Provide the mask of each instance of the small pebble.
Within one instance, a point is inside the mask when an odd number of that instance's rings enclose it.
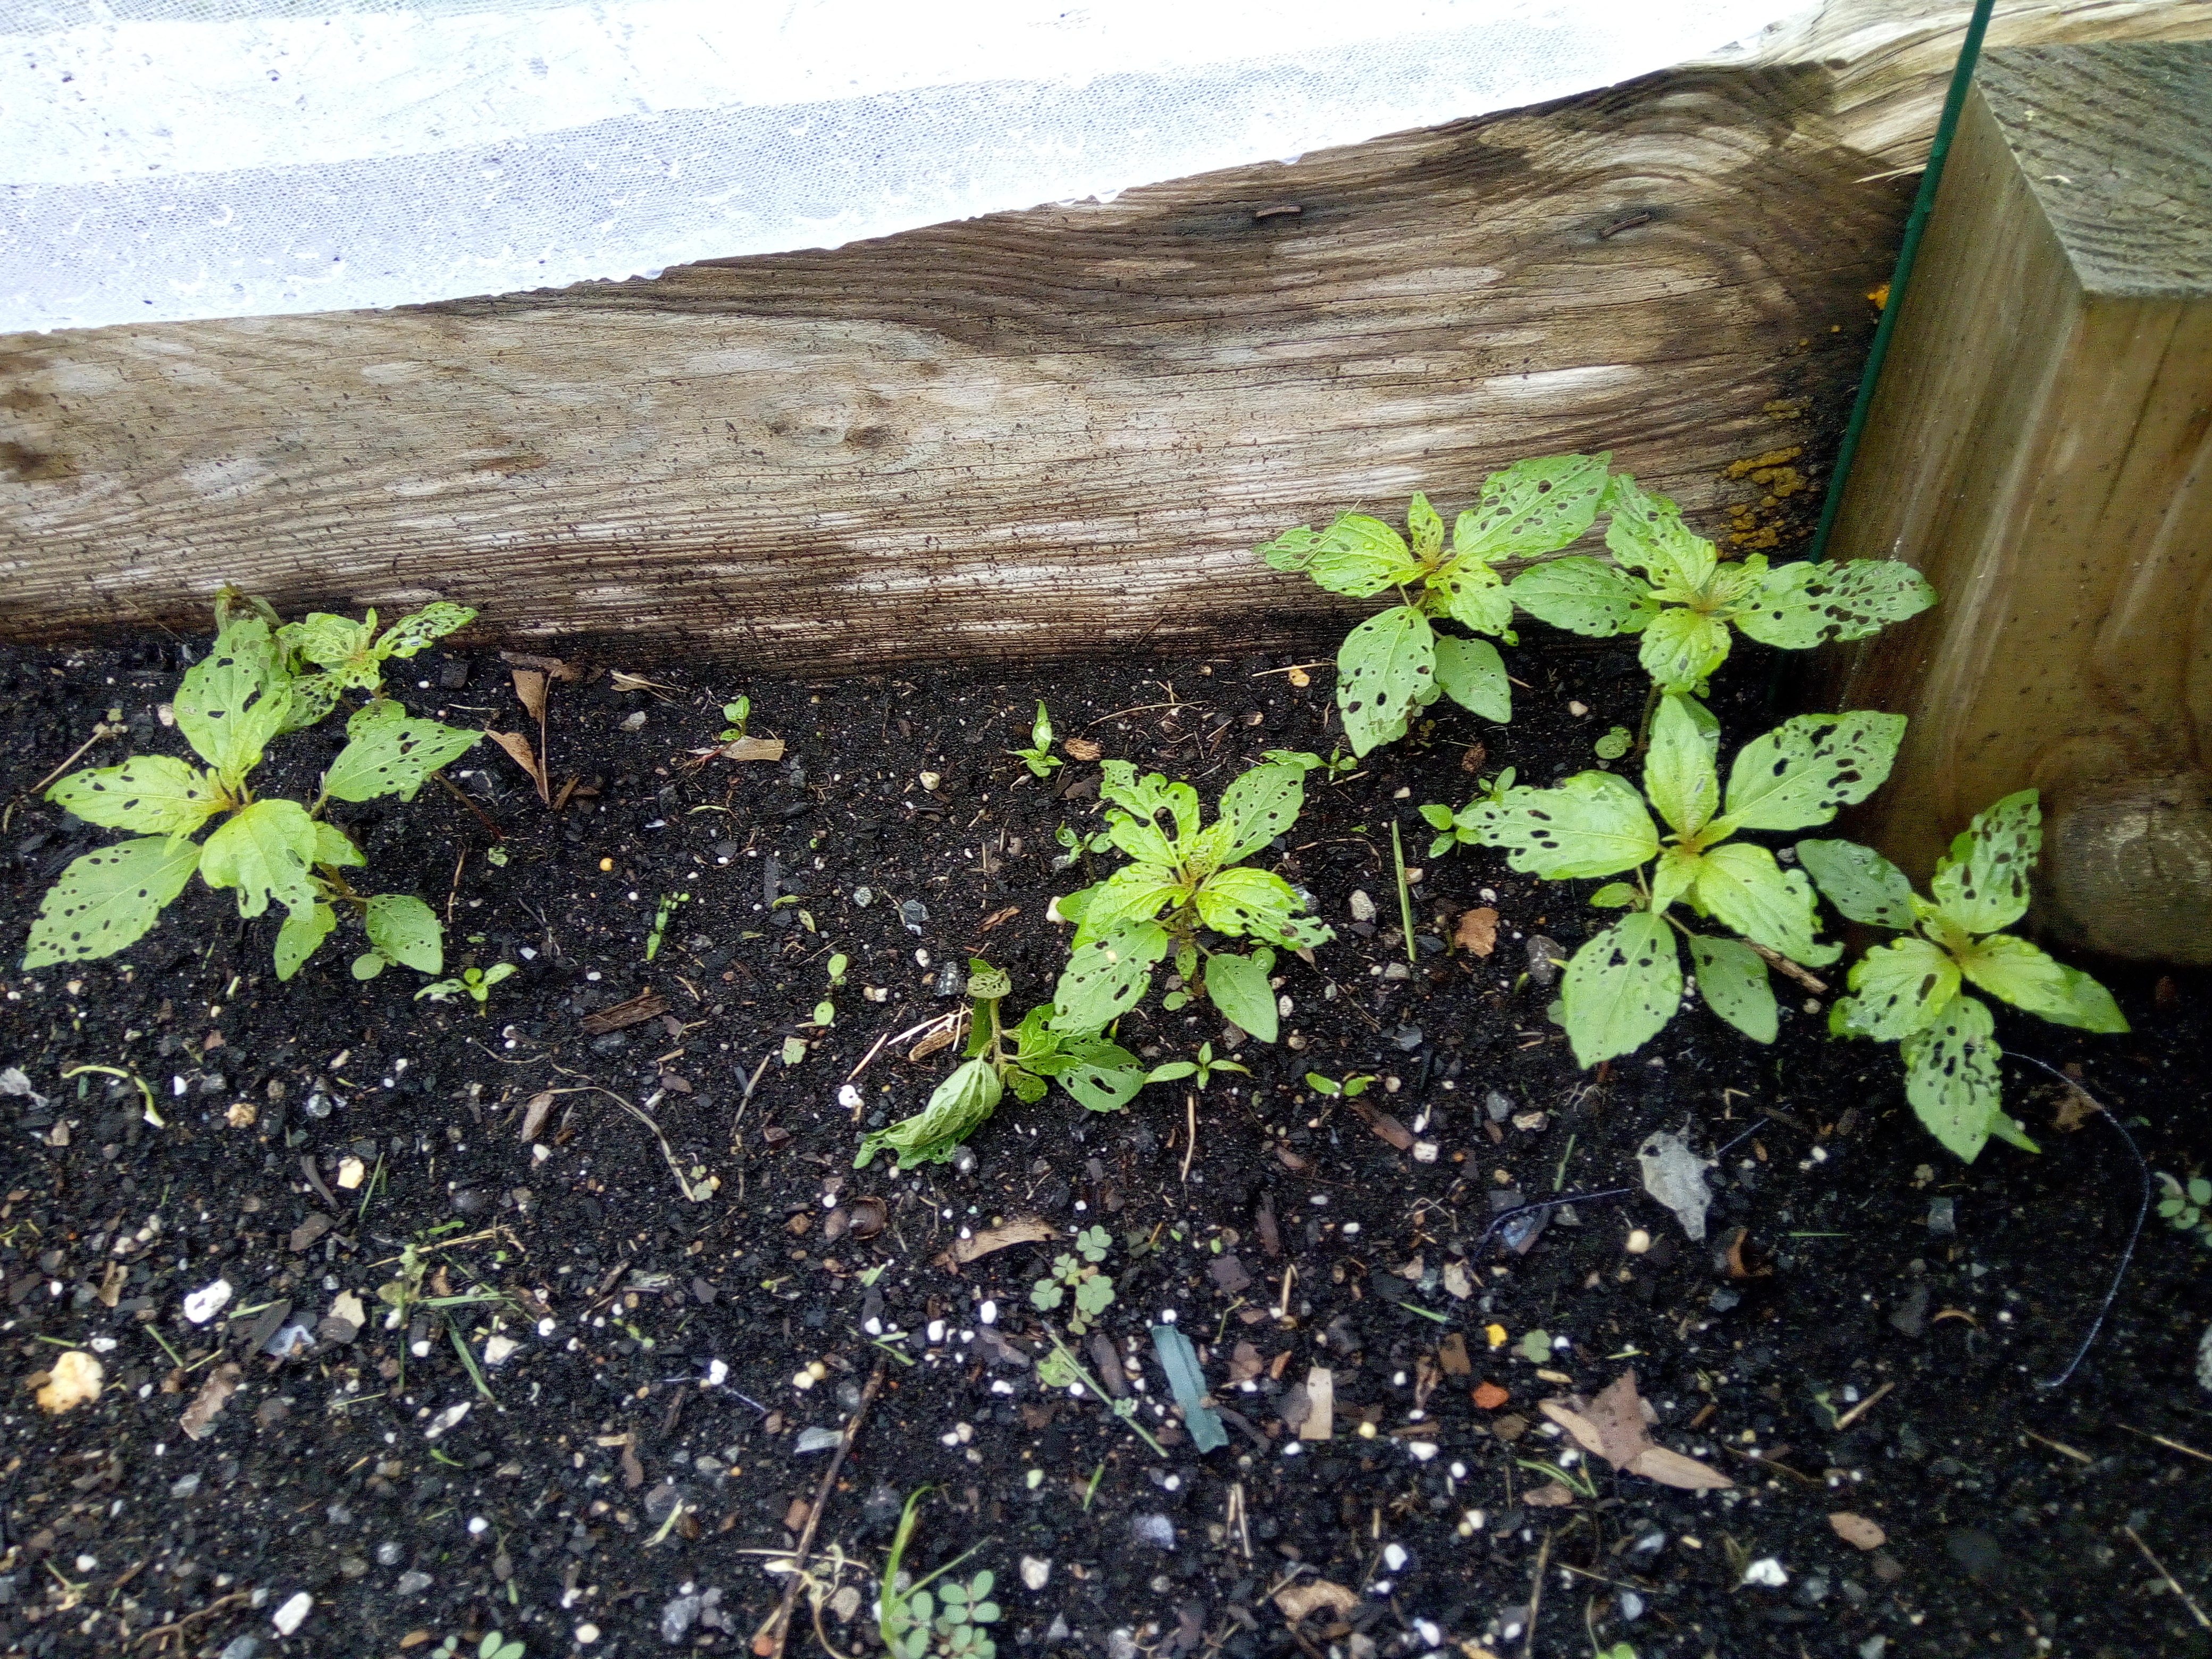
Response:
[[[1048,1583],[1052,1565],[1049,1560],[1025,1555],[1021,1559],[1019,1568],[1021,1579],[1025,1588],[1033,1592],[1042,1591]]]
[[[1650,1251],[1653,1241],[1649,1232],[1641,1227],[1631,1231],[1626,1243],[1626,1252],[1632,1255],[1640,1255]]]
[[[272,1617],[272,1624],[280,1635],[289,1637],[298,1630],[314,1605],[314,1599],[308,1592],[297,1592],[282,1605]]]
[[[575,1640],[580,1644],[588,1645],[596,1642],[601,1634],[599,1628],[595,1624],[587,1622],[576,1626],[574,1633]]]

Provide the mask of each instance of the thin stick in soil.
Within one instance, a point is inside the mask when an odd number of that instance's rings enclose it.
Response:
[[[2212,1620],[2142,1540],[2131,1524],[2123,1528],[2138,1549],[2160,1574],[2168,1589],[2182,1601],[2202,1629],[2212,1632]]]
[[[836,1479],[885,1376],[886,1363],[879,1358],[819,1486],[792,1559],[792,1569],[778,1607],[753,1636],[750,1650],[759,1659],[781,1659],[787,1642],[792,1613],[802,1585],[805,1567],[828,1499]]]

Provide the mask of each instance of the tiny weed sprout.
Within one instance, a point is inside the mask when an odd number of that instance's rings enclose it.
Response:
[[[1729,653],[1732,629],[1761,643],[1786,649],[1807,649],[1828,641],[1865,638],[1933,605],[1935,592],[1911,566],[1892,561],[1792,562],[1772,567],[1763,553],[1723,562],[1714,544],[1689,531],[1676,504],[1619,472],[1605,486],[1601,507],[1610,516],[1605,541],[1613,561],[1581,555],[1550,560],[1517,575],[1508,590],[1512,604],[1547,623],[1588,636],[1640,634],[1639,661],[1660,691],[1703,694],[1706,681]]]
[[[723,705],[721,713],[728,726],[720,733],[720,740],[727,743],[745,738],[750,710],[750,696],[740,696],[733,701]]]
[[[434,981],[418,989],[415,999],[442,1003],[459,994],[466,994],[477,1003],[480,1014],[488,1016],[488,1004],[492,988],[520,970],[515,964],[500,961],[486,970],[470,966],[461,970],[459,976]]]
[[[1626,726],[1615,726],[1593,743],[1593,750],[1598,758],[1609,761],[1620,759],[1627,756],[1634,744],[1634,736]]]
[[[1438,804],[1425,804],[1419,809],[1424,819],[1440,833],[1431,843],[1427,856],[1433,860],[1458,846],[1486,846],[1483,836],[1515,782],[1516,769],[1508,766],[1486,782],[1479,782],[1476,793],[1466,806],[1457,810]]]
[[[1590,902],[1630,913],[1589,940],[1566,965],[1558,1015],[1583,1067],[1636,1051],[1668,1023],[1680,1006],[1685,984],[1675,934],[1688,946],[1702,998],[1723,1021],[1761,1043],[1773,1041],[1778,1023],[1762,950],[1806,965],[1834,961],[1840,947],[1817,940],[1814,889],[1802,872],[1784,870],[1766,847],[1733,839],[1741,832],[1790,830],[1827,823],[1840,807],[1865,799],[1887,776],[1905,723],[1903,716],[1871,713],[1797,716],[1747,744],[1734,758],[1723,800],[1717,764],[1717,732],[1711,714],[1684,695],[1661,698],[1642,792],[1613,772],[1582,772],[1553,788],[1510,788],[1477,830],[1480,840],[1506,851],[1512,868],[1550,881],[1633,874],[1597,890]],[[1692,932],[1670,912],[1677,902],[1730,930],[1735,939]],[[1650,808],[1672,832],[1662,837]]]
[[[1050,753],[1054,733],[1045,703],[1039,700],[1031,731],[1031,747],[1006,751],[1023,761],[1031,775],[1039,779],[1048,778],[1053,771],[1064,764],[1062,758]]]
[[[654,917],[647,938],[644,954],[647,962],[654,961],[660,949],[667,925],[675,908],[691,898],[688,891],[662,894],[659,900]]]
[[[507,1637],[495,1629],[483,1637],[474,1650],[475,1659],[524,1659],[526,1646],[520,1638]],[[458,1659],[464,1650],[465,1638],[453,1633],[447,1636],[437,1648],[428,1650],[428,1659]]]
[[[1057,1255],[1048,1273],[1033,1282],[1030,1301],[1042,1311],[1057,1310],[1072,1291],[1075,1310],[1069,1318],[1068,1329],[1075,1334],[1084,1334],[1115,1299],[1115,1282],[1099,1267],[1111,1249],[1111,1235],[1103,1226],[1095,1226],[1079,1232],[1077,1237],[1077,1251]]]
[[[262,916],[275,902],[288,913],[273,945],[277,978],[289,981],[336,927],[341,904],[359,915],[369,948],[355,963],[356,977],[368,979],[394,962],[434,974],[443,969],[441,927],[428,905],[410,896],[357,892],[343,872],[367,861],[350,836],[323,816],[331,800],[357,804],[389,794],[408,802],[430,777],[477,742],[482,733],[416,718],[380,692],[382,663],[412,655],[475,617],[466,606],[433,605],[378,633],[373,611],[363,623],[317,612],[299,624],[278,624],[268,605],[226,588],[217,602],[220,632],[209,654],[185,672],[173,704],[177,728],[204,767],[171,757],[135,756],[118,766],[76,771],[56,782],[46,797],[92,825],[134,831],[138,836],[76,858],[45,896],[23,960],[27,969],[115,955],[144,936],[197,871],[209,887],[234,890],[241,918]],[[275,738],[310,726],[337,709],[348,690],[372,694],[347,721],[348,741],[326,773],[313,803],[255,794],[250,781]],[[191,838],[213,819],[217,825],[203,842]]]
[[[975,1553],[973,1547],[921,1579],[913,1579],[902,1565],[917,1523],[919,1505],[930,1489],[923,1486],[910,1496],[904,1506],[886,1559],[878,1597],[878,1631],[887,1651],[898,1659],[995,1659],[995,1645],[984,1629],[1000,1620],[1001,1609],[988,1599],[996,1579],[988,1571],[980,1571],[969,1580],[948,1579],[933,1596],[927,1587],[958,1567]]]
[[[1472,633],[1516,641],[1510,626],[1513,604],[1495,562],[1543,557],[1571,544],[1593,525],[1604,494],[1608,456],[1559,455],[1522,461],[1485,479],[1474,507],[1459,515],[1447,549],[1443,521],[1422,495],[1413,495],[1407,520],[1411,542],[1382,520],[1356,513],[1341,515],[1322,532],[1295,526],[1255,550],[1272,568],[1304,573],[1328,591],[1364,599],[1395,588],[1401,602],[1353,628],[1340,648],[1336,696],[1346,737],[1356,757],[1404,736],[1414,714],[1443,695],[1484,718],[1510,720],[1510,686],[1497,650],[1487,640],[1440,634],[1433,622],[1446,618]]]
[[[1850,969],[1848,995],[1831,1006],[1830,1025],[1834,1034],[1898,1042],[1905,1068],[1907,1097],[1923,1123],[1948,1150],[1972,1162],[1991,1134],[2034,1151],[2021,1127],[2002,1110],[1999,1048],[1989,1006],[1965,991],[1966,983],[2046,1020],[2101,1034],[2130,1029],[2108,992],[2094,980],[2002,930],[2026,914],[2040,844],[2039,792],[2030,789],[2006,797],[1976,816],[1938,863],[1924,899],[1894,864],[1871,849],[1844,841],[1801,841],[1796,855],[1824,896],[1850,921],[1899,931],[1902,936],[1871,949]]]
[[[1127,760],[1105,762],[1101,792],[1111,805],[1106,833],[1133,861],[1105,880],[1059,900],[1060,915],[1077,924],[1069,963],[1056,984],[1050,1026],[1065,1034],[1099,1032],[1142,1000],[1158,963],[1171,957],[1183,987],[1172,1007],[1204,995],[1223,1016],[1264,1042],[1275,1040],[1279,1025],[1275,994],[1268,980],[1276,947],[1300,951],[1333,939],[1331,929],[1303,912],[1306,900],[1279,875],[1243,866],[1293,824],[1303,805],[1304,774],[1316,758],[1298,755],[1254,766],[1223,790],[1216,822],[1202,828],[1196,790],[1155,774],[1139,779]],[[1249,956],[1214,950],[1200,942],[1204,933],[1261,942]]]
[[[1214,1058],[1211,1042],[1201,1043],[1196,1060],[1169,1061],[1152,1067],[1146,1076],[1147,1085],[1192,1079],[1199,1090],[1204,1091],[1215,1073],[1230,1072],[1249,1075],[1249,1067],[1231,1060]]]
[[[2164,1170],[2156,1174],[2161,1194],[2156,1207],[2159,1214],[2172,1228],[2193,1235],[2200,1245],[2212,1249],[2212,1181],[2201,1176],[2191,1177],[2185,1184]]]
[[[1309,1088],[1323,1097],[1352,1098],[1364,1093],[1379,1079],[1374,1074],[1352,1074],[1339,1082],[1320,1073],[1309,1072],[1304,1079]]]

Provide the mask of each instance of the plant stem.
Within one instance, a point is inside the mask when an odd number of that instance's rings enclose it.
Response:
[[[1392,827],[1394,861],[1407,956],[1409,965],[1418,965],[1413,933],[1413,926],[1409,890],[1399,826],[1394,818]]]

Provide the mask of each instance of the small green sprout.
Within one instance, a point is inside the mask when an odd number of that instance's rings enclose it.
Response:
[[[887,1557],[878,1599],[878,1631],[887,1651],[896,1659],[994,1659],[996,1646],[982,1629],[1000,1619],[1000,1608],[988,1598],[995,1580],[992,1572],[980,1571],[966,1583],[949,1579],[933,1597],[927,1587],[957,1567],[975,1553],[973,1547],[919,1580],[911,1580],[902,1566],[918,1520],[918,1506],[930,1488],[922,1487],[911,1495],[905,1504]]]
[[[1486,782],[1479,781],[1475,793],[1466,806],[1457,810],[1438,804],[1424,805],[1419,809],[1425,820],[1441,833],[1431,843],[1427,857],[1435,859],[1458,846],[1484,846],[1484,834],[1514,784],[1517,769],[1508,766]]]
[[[657,957],[669,920],[676,908],[682,903],[689,901],[691,896],[687,892],[664,893],[659,897],[654,918],[647,936],[645,947],[645,959],[649,963]]]
[[[1065,764],[1062,758],[1049,752],[1054,733],[1045,703],[1039,700],[1031,731],[1032,747],[1006,751],[1022,760],[1032,775],[1039,779],[1048,778],[1053,771]]]
[[[1210,1041],[1201,1044],[1195,1060],[1173,1060],[1155,1066],[1146,1075],[1147,1084],[1168,1082],[1188,1078],[1194,1079],[1197,1088],[1202,1091],[1207,1087],[1213,1074],[1218,1072],[1232,1072],[1249,1076],[1249,1067],[1229,1059],[1214,1059]]]
[[[833,953],[830,958],[827,966],[828,979],[832,988],[842,988],[845,983],[850,963],[848,957],[842,953]]]
[[[1352,1074],[1340,1082],[1316,1072],[1310,1072],[1304,1076],[1307,1086],[1323,1097],[1352,1098],[1366,1092],[1379,1079],[1375,1074]]]
[[[441,1003],[465,993],[477,1004],[480,1013],[488,1017],[488,1003],[492,988],[520,970],[514,963],[499,961],[485,970],[472,966],[462,969],[459,977],[441,980],[426,986],[417,992],[415,1000],[427,999]]]
[[[2157,1206],[2158,1214],[2176,1230],[2193,1234],[2200,1244],[2212,1249],[2212,1182],[2201,1176],[2192,1177],[2185,1183],[2161,1170],[2156,1176],[2163,1194]]]
[[[1593,750],[1598,758],[1609,761],[1620,759],[1627,755],[1633,745],[1634,737],[1627,726],[1617,725],[1593,743]]]
[[[720,735],[720,740],[726,743],[742,739],[745,735],[750,711],[750,696],[739,696],[733,701],[724,705],[721,713],[728,724]]]

